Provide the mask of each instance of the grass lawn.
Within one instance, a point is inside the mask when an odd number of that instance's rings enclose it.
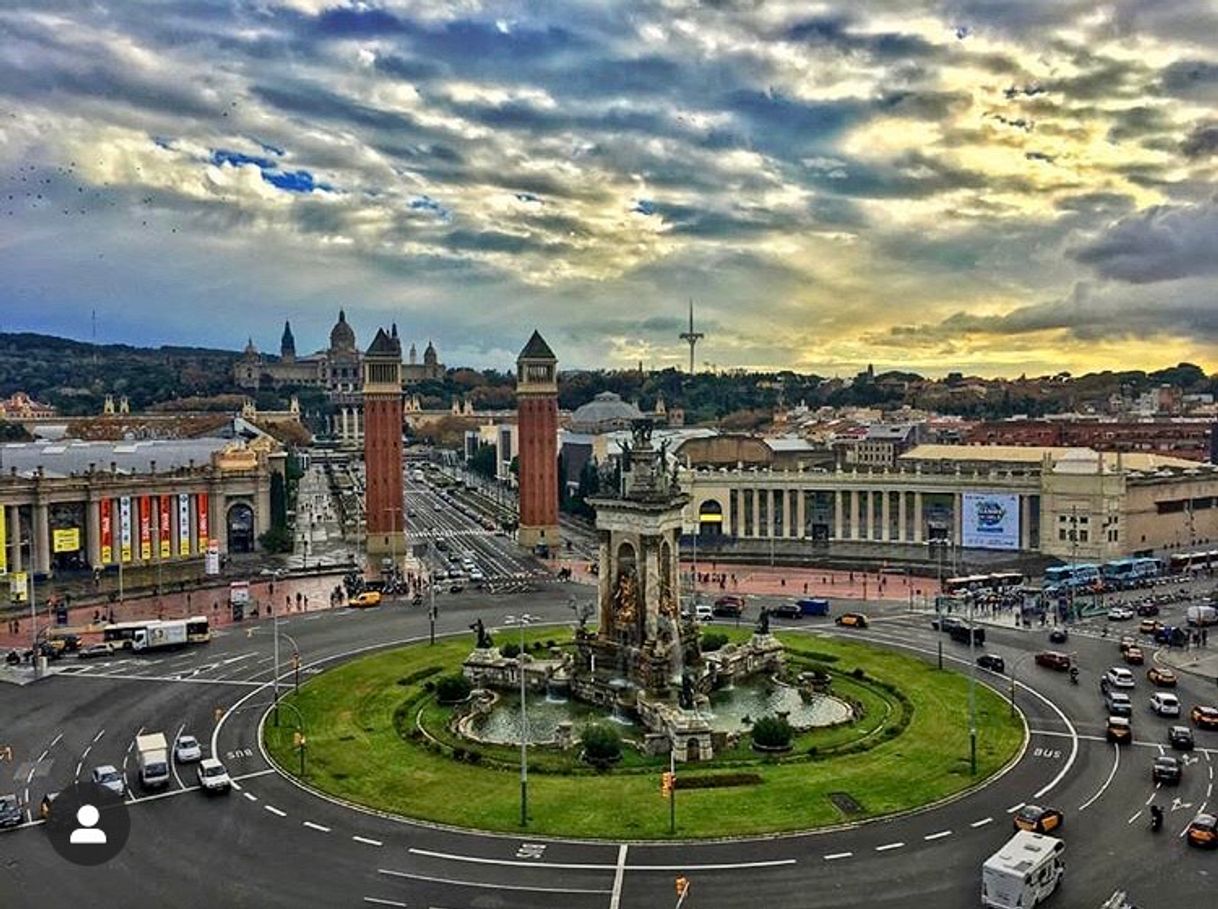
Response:
[[[719,765],[721,770],[746,770],[762,775],[761,784],[729,788],[678,790],[677,836],[693,838],[805,829],[895,812],[930,802],[967,787],[1002,768],[1020,748],[1024,728],[1000,696],[978,684],[978,776],[969,776],[967,677],[935,668],[913,657],[844,640],[780,634],[789,651],[837,655],[832,671],[838,679],[855,667],[902,690],[913,706],[912,720],[904,732],[861,753],[807,759],[808,734],[797,739],[797,760],[751,762],[742,748]],[[306,717],[307,783],[351,801],[413,817],[467,827],[503,831],[519,830],[519,769],[470,766],[401,738],[394,729],[393,713],[406,699],[419,698],[411,713],[432,708],[418,673],[434,666],[453,672],[470,651],[468,636],[427,645],[414,645],[358,660],[311,678],[291,700]],[[611,773],[533,773],[529,779],[530,832],[545,834],[612,838],[668,838],[668,802],[660,796],[659,773],[640,768],[642,757]],[[280,728],[266,726],[267,745],[276,761],[290,773],[298,769],[289,709]],[[848,817],[828,798],[831,793],[846,793],[863,808]],[[822,730],[828,746],[858,735],[858,731]],[[678,776],[716,772],[713,765],[678,767]],[[534,636],[543,640],[557,634],[551,630]],[[840,679],[843,694],[852,680]],[[863,685],[848,693],[857,698]]]

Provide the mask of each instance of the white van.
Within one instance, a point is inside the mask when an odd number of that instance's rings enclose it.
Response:
[[[698,603],[695,607],[695,612],[694,616],[697,622],[701,623],[710,621],[714,618],[713,608],[710,604],[704,603]]]
[[[1054,892],[1064,873],[1062,855],[1066,844],[1057,838],[1020,830],[998,851],[983,863],[981,897],[982,906],[994,909],[1030,909],[1045,900]]]

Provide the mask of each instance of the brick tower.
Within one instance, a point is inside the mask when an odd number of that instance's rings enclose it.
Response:
[[[517,388],[519,455],[519,520],[518,541],[522,546],[541,552],[557,548],[559,543],[557,442],[558,424],[556,357],[538,332],[534,332],[518,358]]]
[[[402,351],[395,323],[388,334],[380,327],[363,360],[363,407],[365,418],[364,440],[366,547],[369,556],[394,556],[399,558],[406,553],[403,516],[402,391],[401,378]]]

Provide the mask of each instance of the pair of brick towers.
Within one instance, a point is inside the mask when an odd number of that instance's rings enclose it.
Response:
[[[363,360],[363,380],[366,546],[369,557],[400,557],[406,554],[404,511],[402,419],[402,350],[395,324],[388,333],[380,327]],[[558,442],[557,359],[539,332],[534,332],[517,359],[519,523],[518,543],[542,555],[559,544],[557,449]]]

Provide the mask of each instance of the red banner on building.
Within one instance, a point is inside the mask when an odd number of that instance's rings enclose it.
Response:
[[[139,516],[140,550],[140,559],[146,561],[150,560],[152,555],[152,535],[151,528],[152,516],[151,497],[142,495],[138,501]]]
[[[100,546],[101,564],[106,565],[113,561],[112,500],[104,498],[99,504],[100,518]]]
[[[160,495],[159,500],[159,525],[158,548],[160,558],[166,560],[171,557],[172,533],[170,499],[169,495]]]
[[[208,493],[198,493],[197,498],[198,553],[203,554],[207,552],[209,537],[208,500]]]

